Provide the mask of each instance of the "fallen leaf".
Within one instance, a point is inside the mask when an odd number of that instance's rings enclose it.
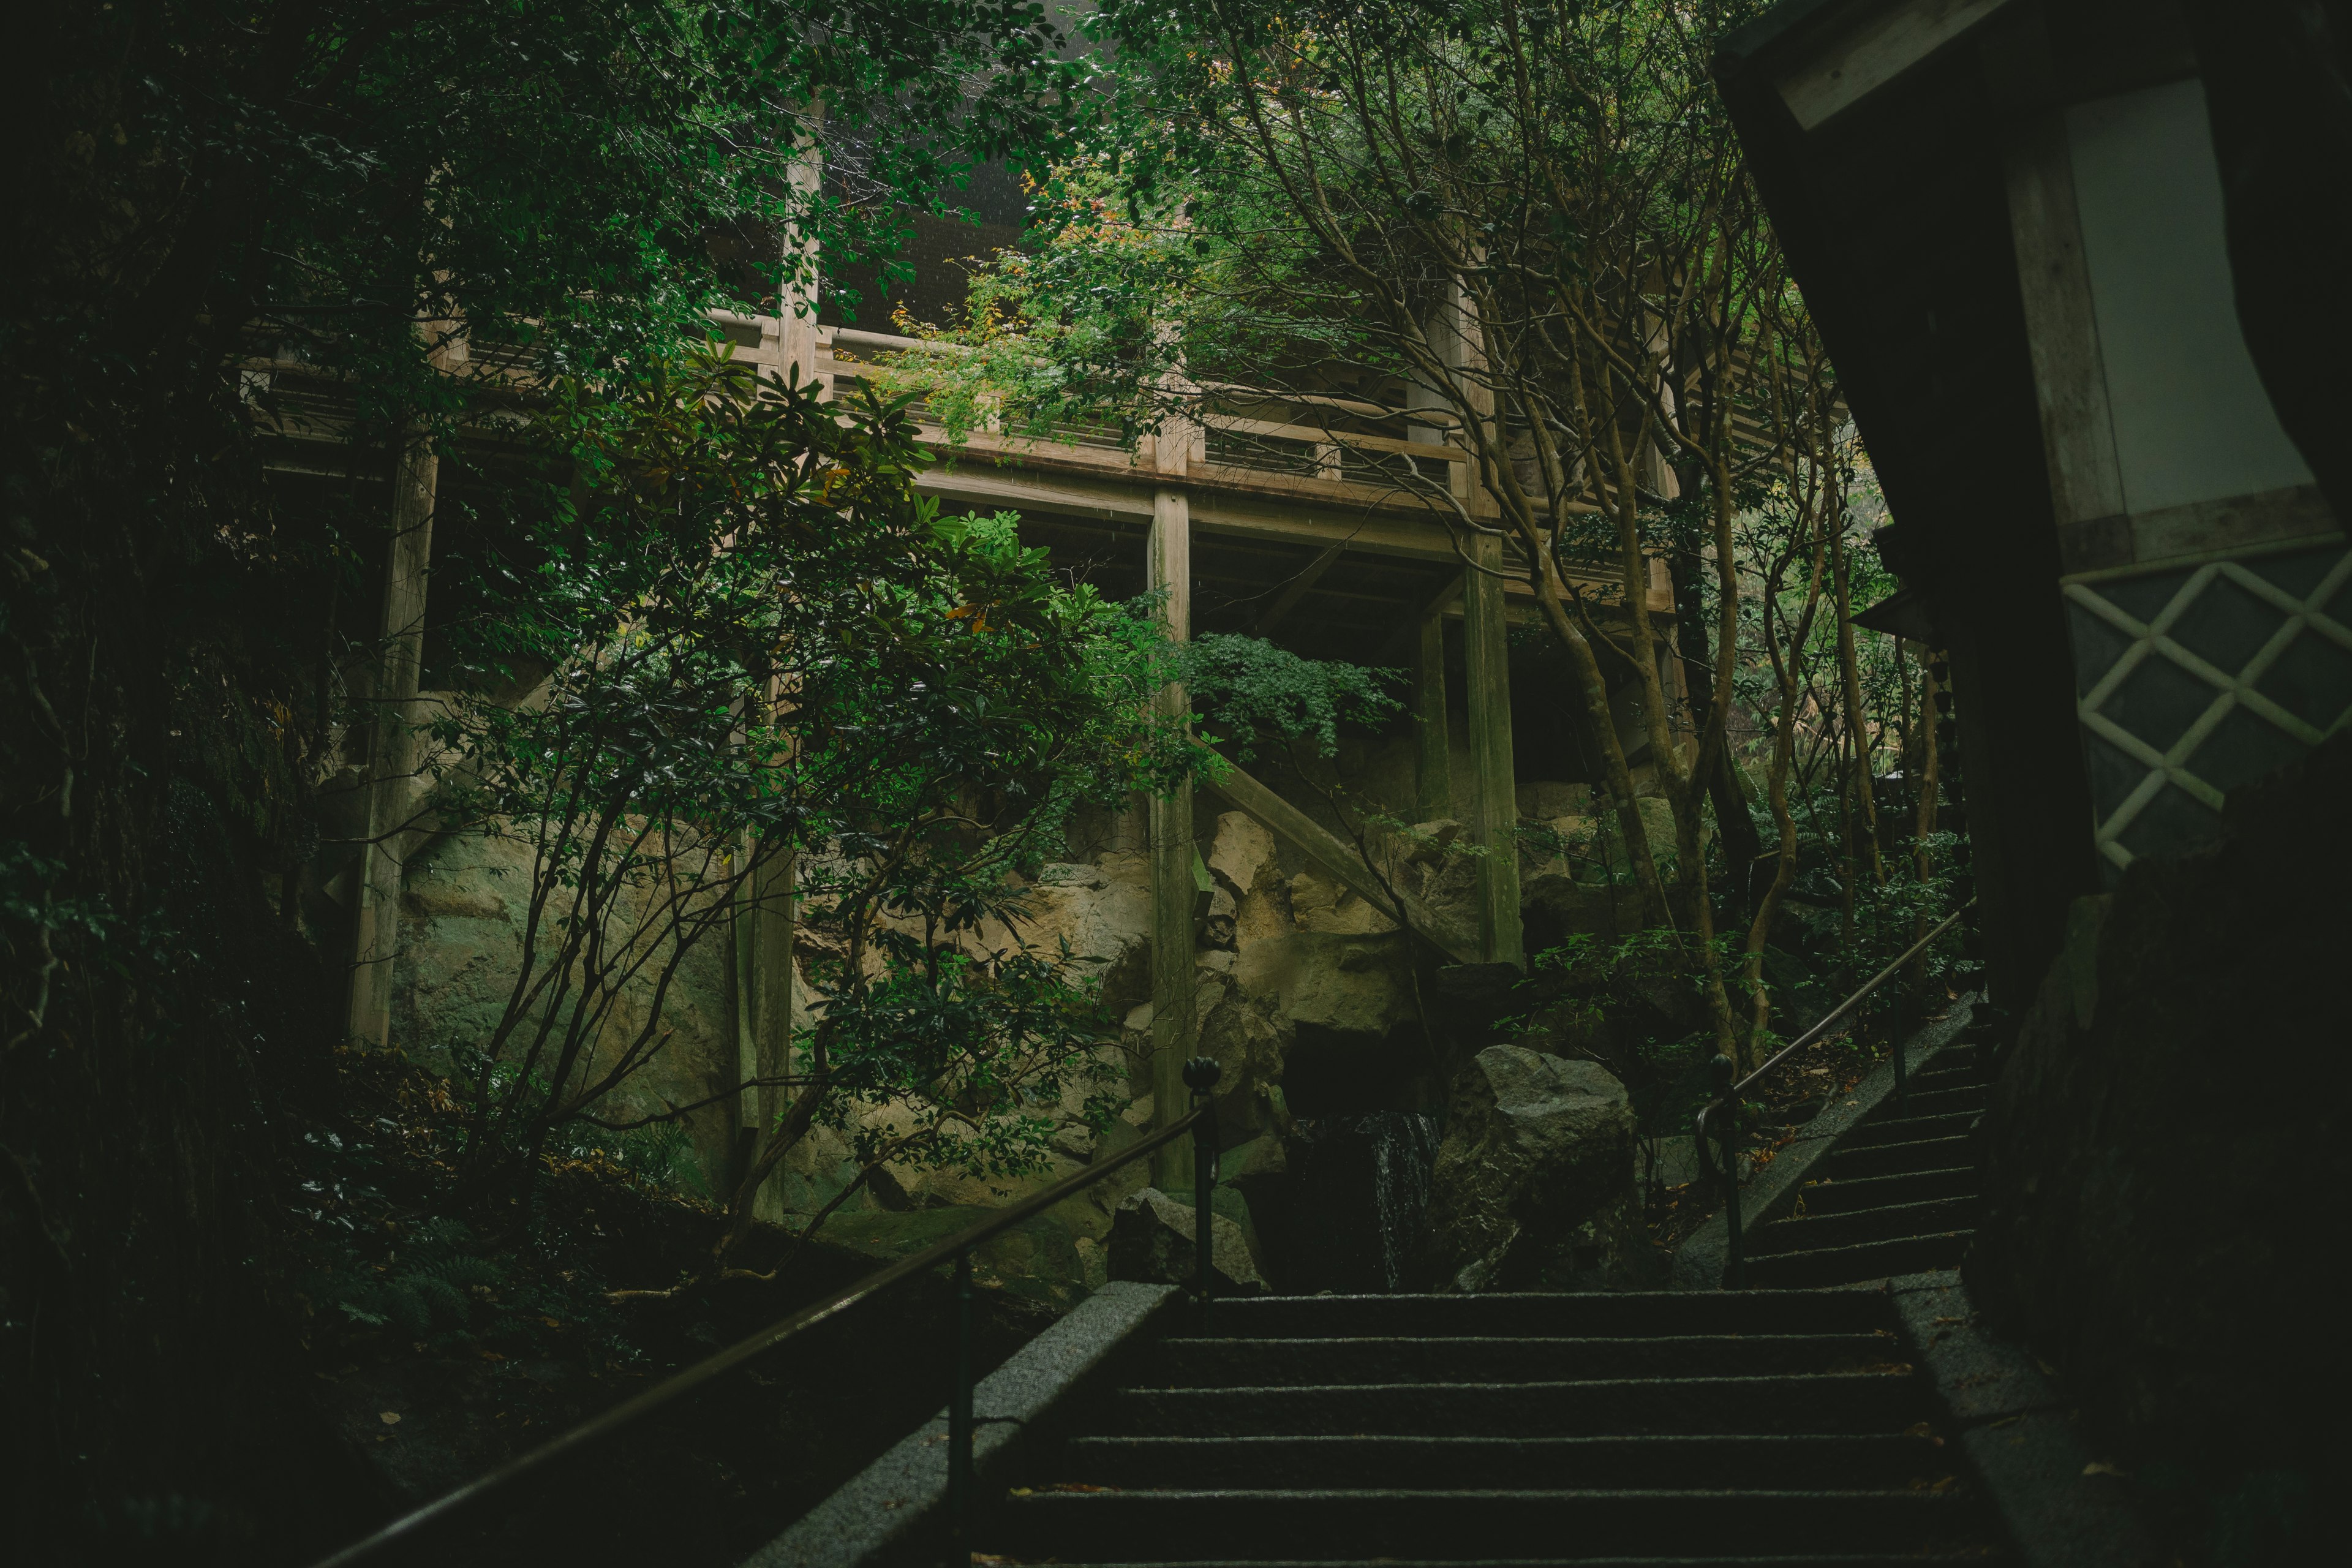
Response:
[[[380,1419],[385,1426],[396,1426],[401,1422],[402,1416],[400,1413],[387,1410],[380,1413]]]
[[[2081,1472],[2084,1476],[2103,1475],[2125,1478],[2129,1473],[2109,1461],[2095,1460],[2086,1464]]]

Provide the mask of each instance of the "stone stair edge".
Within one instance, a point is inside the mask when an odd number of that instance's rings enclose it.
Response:
[[[1924,1560],[1916,1554],[1879,1552],[1860,1554],[1745,1555],[1734,1557],[1630,1557],[1429,1559],[1204,1559],[1119,1563],[1098,1562],[1062,1564],[1059,1568],[1915,1568]],[[2005,1558],[1973,1556],[1960,1561],[1980,1564],[2000,1564]]]
[[[2015,1560],[2026,1568],[2159,1568],[2179,1559],[2138,1502],[2131,1482],[2107,1473],[2065,1414],[2057,1390],[2025,1349],[1982,1325],[1958,1269],[1899,1276],[1886,1281],[1904,1342],[1927,1376],[1980,1495],[2001,1525]]]
[[[1740,1205],[1743,1232],[1751,1232],[1784,1213],[1814,1168],[1833,1151],[1841,1135],[1859,1124],[1895,1091],[1894,1063],[1891,1056],[1856,1088],[1853,1100],[1826,1110],[1807,1125],[1801,1134],[1742,1189]],[[1728,1250],[1728,1232],[1724,1213],[1717,1212],[1677,1248],[1672,1263],[1673,1288],[1679,1292],[1719,1291]],[[1927,1022],[1899,1047],[1905,1054],[1907,1075],[1952,1045],[1973,1020],[1981,995],[1969,992],[1955,1001],[1943,1017]]]
[[[1672,1345],[1693,1342],[1732,1342],[1771,1344],[1778,1342],[1844,1340],[1867,1336],[1872,1331],[1833,1330],[1806,1332],[1754,1332],[1681,1333],[1649,1335],[1442,1335],[1374,1334],[1320,1336],[1168,1336],[1158,1342],[1168,1348],[1200,1346],[1303,1347],[1338,1345],[1371,1346],[1399,1344],[1464,1346],[1507,1345],[1527,1347],[1602,1345]]]
[[[1085,1491],[1036,1490],[1014,1495],[1022,1506],[1086,1507],[1108,1506],[1128,1499],[1148,1501],[1154,1509],[1186,1500],[1203,1502],[1244,1499],[1265,1502],[1329,1500],[1342,1502],[1370,1498],[1448,1500],[1464,1503],[1499,1499],[1616,1499],[1647,1502],[1737,1498],[1745,1500],[1799,1499],[1829,1501],[1900,1498],[1921,1510],[1965,1507],[1966,1494],[1885,1488],[1226,1488],[1110,1489]]]
[[[1138,1384],[1120,1388],[1120,1394],[1252,1397],[1374,1393],[1424,1394],[1433,1389],[1465,1392],[1520,1392],[1662,1386],[1687,1389],[1732,1385],[1745,1388],[1768,1384],[1854,1384],[1908,1374],[1896,1373],[1855,1371],[1789,1373],[1664,1377],[1649,1376],[1563,1380],[1549,1379],[1503,1381],[1449,1380],[1443,1383],[1415,1382],[1224,1385],[1213,1387]]]

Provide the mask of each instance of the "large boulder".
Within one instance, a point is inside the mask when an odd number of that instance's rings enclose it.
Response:
[[[1109,1240],[1109,1270],[1111,1279],[1190,1286],[1196,1277],[1195,1212],[1192,1205],[1177,1201],[1157,1188],[1145,1188],[1122,1202],[1113,1220]],[[1249,1296],[1265,1293],[1267,1287],[1251,1258],[1243,1229],[1234,1220],[1212,1212],[1211,1263],[1214,1291],[1221,1296]]]
[[[1438,1289],[1465,1291],[1515,1288],[1541,1280],[1558,1267],[1588,1221],[1620,1211],[1632,1194],[1636,1138],[1634,1116],[1623,1084],[1595,1062],[1551,1056],[1502,1044],[1484,1049],[1456,1076],[1448,1121],[1431,1180],[1427,1255]]]

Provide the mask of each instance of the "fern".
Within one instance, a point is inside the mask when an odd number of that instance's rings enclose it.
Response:
[[[436,1219],[425,1224],[406,1245],[399,1268],[374,1279],[345,1278],[336,1307],[349,1321],[368,1327],[394,1329],[403,1339],[425,1340],[437,1331],[460,1331],[470,1325],[474,1302],[468,1292],[473,1287],[496,1288],[504,1277],[497,1264],[473,1251],[476,1242],[469,1228],[457,1220]]]

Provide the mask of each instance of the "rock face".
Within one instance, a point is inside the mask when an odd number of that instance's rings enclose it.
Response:
[[[2352,735],[2339,735],[2282,776],[2231,795],[2221,842],[2184,858],[2136,860],[2110,896],[2078,901],[2066,953],[2053,966],[2002,1068],[1984,1125],[1985,1208],[1964,1273],[1984,1318],[2058,1367],[2067,1401],[2135,1472],[2168,1473],[2213,1508],[2213,1531],[2255,1531],[2295,1494],[2312,1510],[2352,1485],[2352,1454],[2340,1412],[2352,1392],[2352,1344],[2342,1332],[2342,1194],[2352,1188],[2352,1144],[2345,1125],[2352,1088],[2343,984],[2352,940]]]
[[[1196,1275],[1195,1212],[1191,1204],[1180,1203],[1156,1188],[1145,1188],[1122,1202],[1113,1220],[1109,1240],[1109,1272],[1112,1279],[1190,1286]],[[1222,1296],[1244,1296],[1264,1294],[1268,1288],[1250,1258],[1242,1229],[1232,1219],[1212,1213],[1211,1261],[1214,1289]]]
[[[1249,1246],[1265,1238],[1265,1268],[1289,1288],[1286,1267],[1353,1289],[1397,1289],[1397,1244],[1410,1237],[1412,1271],[1420,1269],[1417,1205],[1428,1175],[1430,1112],[1445,1098],[1448,1053],[1489,1039],[1491,1017],[1517,1005],[1515,972],[1494,981],[1492,996],[1469,1006],[1382,912],[1245,813],[1228,810],[1205,822],[1200,850],[1212,885],[1202,896],[1193,957],[1195,1037],[1183,1047],[1221,1064],[1216,1109],[1229,1157],[1248,1148]],[[982,944],[1067,948],[1126,1025],[1105,1039],[1102,1057],[1135,1101],[1120,1123],[1100,1136],[1081,1124],[1083,1092],[1064,1096],[1050,1168],[1021,1180],[976,1179],[960,1171],[894,1163],[873,1174],[836,1217],[986,1207],[1036,1189],[1129,1145],[1151,1125],[1150,879],[1139,809],[1075,826],[1060,858],[1034,867],[1018,933],[990,925]],[[454,1058],[486,1036],[513,976],[528,869],[510,844],[456,835],[435,841],[409,860],[395,986],[395,1039],[435,1059]],[[623,1097],[634,1111],[709,1101],[688,1121],[703,1186],[720,1184],[735,1147],[734,1112],[720,1098],[736,1080],[739,1057],[725,945],[714,940],[695,951],[664,1003],[668,1044]],[[1465,852],[1461,822],[1443,817],[1408,829],[1369,828],[1369,845],[1397,885],[1458,926],[1474,926],[1476,858]],[[899,1124],[906,1108],[880,1102],[849,1107],[850,1127],[817,1129],[789,1158],[761,1197],[781,1214],[809,1215],[824,1206],[859,1174],[848,1138]],[[1108,1271],[1114,1214],[1150,1179],[1139,1163],[1064,1207],[1087,1279]],[[1412,746],[1402,740],[1340,762],[1337,775],[1361,802],[1412,797]],[[1523,816],[1564,829],[1542,841],[1570,845],[1591,806],[1587,787],[1538,783],[1521,790]],[[1608,928],[1576,876],[1594,869],[1550,852],[1562,926]],[[651,999],[640,985],[615,1010],[615,1031],[643,1020]],[[803,922],[793,938],[803,964],[829,952],[823,931]],[[1530,904],[1541,914],[1548,859],[1529,858]],[[807,1027],[812,990],[803,978],[795,987],[794,1023]],[[1292,803],[1316,816],[1327,803],[1305,788]],[[1326,1267],[1314,1258],[1337,1247],[1351,1262]],[[1284,1170],[1286,1150],[1307,1152],[1298,1170]],[[1189,1239],[1188,1194],[1173,1199]]]
[[[1514,1288],[1536,1281],[1550,1268],[1586,1222],[1625,1203],[1632,1190],[1635,1145],[1635,1121],[1625,1087],[1598,1064],[1548,1056],[1514,1046],[1493,1046],[1478,1053],[1455,1079],[1447,1129],[1432,1175],[1427,1254],[1437,1289],[1465,1291]]]
[[[393,995],[393,1038],[404,1051],[443,1067],[488,1040],[507,1004],[519,962],[530,883],[530,855],[515,841],[455,832],[436,837],[411,856],[405,868]],[[672,1104],[695,1104],[724,1091],[736,1081],[736,1053],[725,976],[723,942],[705,942],[690,952],[665,998],[662,1020],[668,1040],[625,1089],[618,1110],[641,1114]],[[725,1165],[733,1131],[728,1109],[714,1104],[686,1121],[704,1172],[713,1181]],[[625,987],[603,1035],[606,1040],[625,1040],[637,1030],[652,1003],[652,987],[642,981]]]

